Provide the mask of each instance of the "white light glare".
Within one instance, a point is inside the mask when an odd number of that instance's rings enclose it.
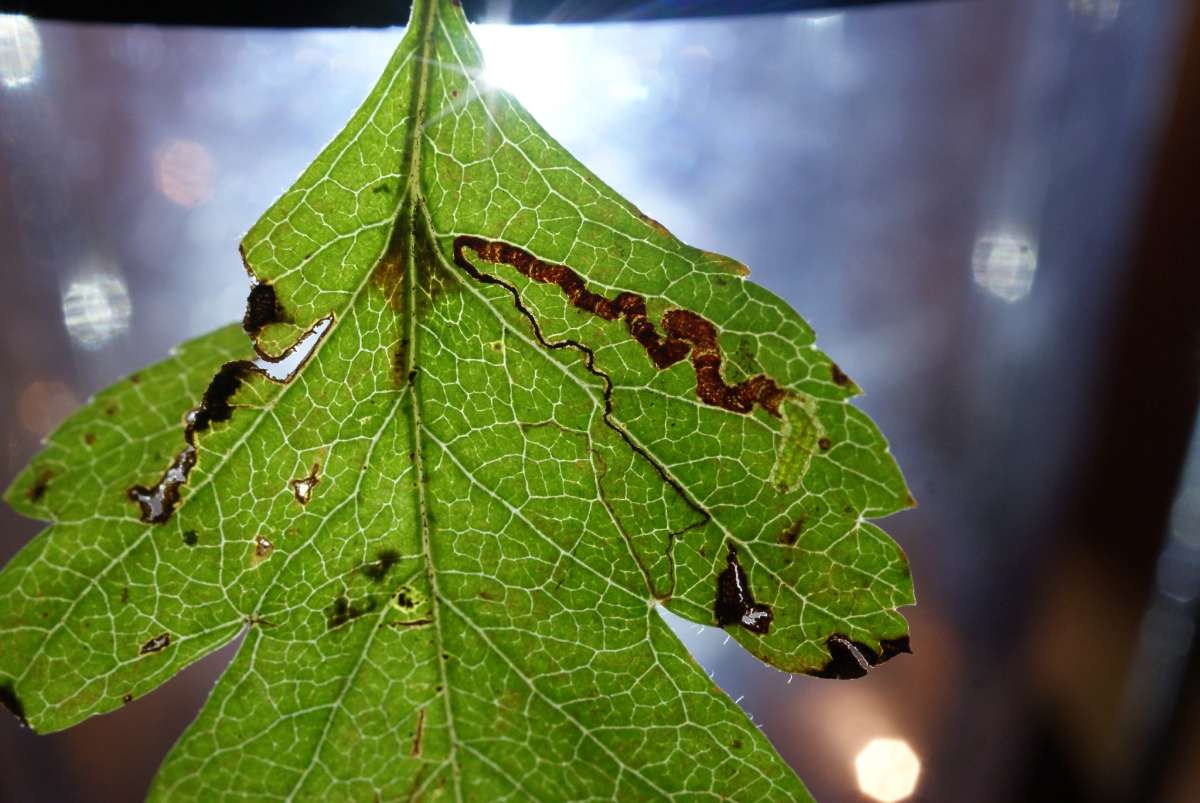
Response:
[[[29,17],[22,15],[0,14],[0,81],[5,87],[12,89],[27,85],[33,81],[41,56],[41,42],[38,32]]]
[[[484,55],[484,70],[478,78],[483,84],[506,90],[513,95],[537,118],[550,115],[568,103],[571,86],[571,57],[565,36],[552,26],[525,26],[482,24],[471,27]]]
[[[863,794],[882,803],[892,803],[909,798],[914,793],[920,774],[921,762],[906,740],[894,738],[875,738],[862,748],[855,760],[857,782]]]
[[[1035,245],[1029,238],[1015,234],[1001,231],[982,235],[975,242],[972,257],[972,269],[975,283],[991,294],[1007,302],[1012,303],[1024,298],[1031,290],[1037,268],[1037,253]]]
[[[131,312],[131,301],[124,282],[116,276],[104,274],[95,274],[72,281],[63,294],[62,308],[65,327],[73,340],[85,349],[92,350],[100,348],[128,329]]]

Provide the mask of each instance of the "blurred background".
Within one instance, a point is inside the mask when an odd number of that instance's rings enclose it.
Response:
[[[1200,801],[1200,708],[1193,643],[1200,586],[1200,445],[1188,453],[1200,379],[1200,201],[1200,14],[1187,0],[961,0],[702,19],[513,27],[493,2],[478,33],[488,58],[488,80],[513,92],[554,136],[612,186],[687,242],[739,258],[816,327],[820,344],[869,394],[860,401],[888,436],[921,506],[884,522],[911,558],[920,605],[908,610],[914,650],[854,682],[793,678],[759,664],[717,630],[672,622],[715,679],[748,710],[821,801]],[[9,14],[0,19],[0,485],[7,485],[58,423],[89,395],[199,333],[241,317],[248,286],[236,249],[241,234],[343,124],[382,70],[400,30],[225,29],[70,23]],[[7,801],[137,801],[162,757],[196,712],[232,652],[228,649],[188,669],[155,694],[63,733],[37,737],[0,716],[0,799]],[[0,508],[0,561],[7,560],[41,527]]]

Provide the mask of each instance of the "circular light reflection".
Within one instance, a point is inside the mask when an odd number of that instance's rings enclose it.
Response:
[[[213,192],[214,164],[206,148],[195,142],[184,140],[170,140],[157,150],[155,159],[157,184],[163,195],[176,204],[190,207],[205,202]]]
[[[877,738],[872,740],[856,755],[855,764],[858,785],[863,794],[883,803],[905,800],[913,794],[920,774],[921,762],[906,740],[894,738]]]
[[[37,436],[44,437],[56,428],[78,405],[78,401],[69,387],[61,381],[53,380],[34,380],[22,391],[17,401],[17,415],[20,422],[28,431]]]
[[[62,304],[64,323],[69,335],[78,345],[90,350],[98,349],[128,329],[131,312],[131,302],[125,283],[114,275],[96,274],[75,279],[63,293]]]
[[[1008,232],[996,232],[983,235],[976,240],[972,256],[972,269],[975,283],[991,294],[1009,303],[1015,302],[1027,296],[1031,290],[1037,267],[1037,255],[1036,248],[1029,238]]]
[[[41,43],[39,34],[29,17],[22,15],[0,14],[0,82],[7,88],[17,88],[33,82],[41,56]]]

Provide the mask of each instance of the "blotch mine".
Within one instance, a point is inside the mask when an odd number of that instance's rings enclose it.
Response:
[[[837,363],[832,363],[831,361],[830,368],[831,377],[834,383],[840,386],[845,386],[851,384],[850,378],[845,374]]]
[[[801,516],[779,535],[778,540],[779,543],[787,546],[794,546],[797,542],[804,529],[806,521],[805,517]]]
[[[768,480],[782,493],[787,493],[799,486],[810,466],[812,457],[821,436],[821,428],[817,418],[815,404],[809,399],[798,395],[786,400],[782,406],[783,427],[777,442],[776,457]]]
[[[854,641],[844,634],[835,633],[826,640],[826,645],[832,657],[824,666],[809,672],[812,676],[834,679],[855,679],[865,676],[870,669],[902,653],[911,654],[908,636],[896,639],[882,640],[878,653],[862,642]]]
[[[376,602],[374,598],[368,597],[356,604],[352,604],[344,592],[336,598],[331,605],[327,606],[325,610],[327,622],[327,629],[332,630],[376,609]]]
[[[37,472],[33,484],[26,490],[25,495],[29,501],[36,504],[43,498],[49,486],[49,484],[55,475],[55,471],[48,469],[44,469]]]
[[[738,624],[754,633],[768,634],[773,615],[771,608],[765,604],[756,603],[749,587],[747,575],[739,563],[736,549],[731,542],[728,547],[726,568],[718,575],[716,598],[714,604],[714,614],[718,625],[722,627],[733,624]]]
[[[243,319],[243,327],[246,332],[253,337],[258,335],[264,327],[274,323],[289,322],[290,317],[278,301],[274,286],[266,282],[259,282],[252,287],[248,297],[246,309]]]
[[[361,567],[360,572],[373,582],[379,582],[383,580],[399,560],[399,553],[390,549],[385,549],[377,553],[376,560]]]
[[[275,547],[272,541],[262,534],[256,534],[254,540],[254,547],[251,559],[251,566],[256,566],[271,556]]]
[[[171,637],[169,633],[164,632],[150,639],[141,646],[139,650],[139,655],[145,655],[160,652],[171,644]]]
[[[313,464],[312,468],[307,476],[291,480],[289,485],[297,502],[302,505],[307,505],[311,498],[312,493],[314,489],[320,482],[320,463],[318,462]]]

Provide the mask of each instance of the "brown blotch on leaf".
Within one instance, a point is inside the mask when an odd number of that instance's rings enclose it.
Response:
[[[405,610],[411,610],[416,607],[416,603],[411,594],[411,590],[406,587],[402,587],[397,593],[395,599],[397,606]]]
[[[818,441],[819,448],[823,451],[827,451],[831,448],[832,444],[830,439],[826,437],[821,437]]]
[[[128,602],[129,598],[129,587],[123,587],[121,592],[120,599],[121,603],[124,604]]]
[[[376,603],[374,599],[369,597],[356,604],[352,604],[346,595],[342,594],[337,597],[332,604],[325,609],[327,621],[327,628],[331,630],[341,626],[375,609]]]
[[[246,309],[243,319],[243,328],[250,336],[257,336],[263,328],[273,323],[290,322],[290,317],[278,301],[274,286],[266,282],[259,282],[252,287],[248,296]]]
[[[141,646],[139,650],[139,655],[145,655],[160,652],[171,644],[171,637],[169,633],[164,632],[150,639]]]
[[[842,634],[833,634],[825,641],[832,658],[822,667],[807,673],[817,677],[836,679],[855,679],[865,676],[870,669],[902,653],[911,654],[908,636],[881,641],[879,653],[873,650],[862,642],[857,642]]]
[[[408,239],[405,235],[405,226],[398,223],[394,227],[387,247],[372,271],[371,279],[380,290],[391,308],[396,311],[402,311],[404,303],[404,278],[408,263]],[[405,218],[402,214],[399,221]]]
[[[24,728],[31,728],[27,719],[26,719],[23,705],[16,693],[12,681],[6,681],[0,685],[0,704],[12,714]]]
[[[630,336],[640,344],[656,367],[661,370],[680,362],[690,354],[696,376],[698,397],[706,404],[741,414],[750,413],[756,404],[778,418],[780,405],[787,394],[772,378],[759,374],[733,386],[727,385],[721,373],[722,359],[716,326],[696,313],[679,309],[667,311],[662,320],[664,332],[660,333],[648,317],[645,298],[625,291],[611,299],[589,290],[579,274],[567,266],[547,263],[515,245],[462,234],[453,241],[454,262],[476,280],[496,281],[481,274],[465,256],[464,249],[471,249],[484,262],[508,265],[533,281],[558,286],[572,306],[608,321],[623,319]]]
[[[410,751],[411,756],[419,756],[421,752],[421,748],[425,718],[425,709],[423,708],[418,710],[412,745]]]
[[[373,582],[379,582],[383,580],[399,560],[399,553],[390,549],[386,549],[377,553],[376,560],[361,567],[360,572]]]
[[[320,462],[315,462],[307,476],[291,480],[289,485],[297,502],[302,505],[307,505],[311,498],[312,493],[315,488],[320,482]]]
[[[778,543],[788,546],[794,546],[798,540],[805,526],[805,517],[800,517],[778,536]]]
[[[256,566],[260,563],[268,558],[272,554],[275,547],[272,541],[262,534],[256,534],[254,540],[254,549],[251,561],[252,565]]]
[[[770,607],[756,602],[750,589],[747,575],[738,560],[736,549],[731,542],[728,547],[726,568],[718,575],[716,598],[714,604],[714,613],[717,624],[722,627],[733,624],[738,624],[754,633],[768,634],[773,615]]]
[[[835,362],[830,364],[831,377],[834,383],[840,386],[844,386],[850,384],[851,380]]]
[[[641,220],[662,235],[670,237],[671,235],[668,229],[655,219],[643,213],[639,209],[638,214]]]
[[[132,702],[134,698],[132,694],[128,694],[122,695],[122,700],[123,704],[128,704]]]
[[[182,539],[185,545],[192,547],[198,543],[198,534],[196,530],[187,530],[182,533]]]
[[[95,433],[87,432],[84,437],[84,441],[86,445],[90,446],[95,444],[97,439]]]
[[[25,495],[29,501],[36,504],[42,499],[48,489],[49,483],[57,473],[52,470],[48,469],[44,469],[36,473],[34,483],[25,491]]]

